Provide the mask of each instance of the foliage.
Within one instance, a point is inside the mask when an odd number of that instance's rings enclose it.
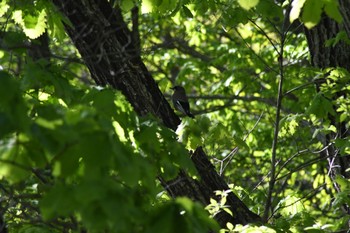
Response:
[[[349,122],[350,101],[337,93],[349,93],[349,72],[336,66],[322,71],[311,67],[308,62],[308,49],[304,35],[299,32],[295,23],[298,19],[310,28],[319,22],[322,11],[336,20],[341,20],[336,1],[296,0],[278,4],[273,1],[216,1],[212,0],[200,1],[142,1],[140,25],[144,61],[165,94],[170,95],[169,89],[173,84],[183,85],[188,93],[195,120],[185,119],[177,135],[159,124],[152,116],[139,119],[121,94],[107,87],[98,87],[91,84],[87,70],[64,31],[62,20],[69,24],[48,1],[4,1],[0,3],[2,34],[0,53],[1,64],[0,81],[0,173],[1,213],[10,232],[61,232],[69,229],[74,232],[86,229],[92,232],[202,232],[218,228],[202,206],[186,198],[171,199],[164,192],[156,178],[160,175],[173,179],[181,168],[196,176],[189,158],[182,155],[202,144],[219,171],[231,185],[231,190],[217,190],[218,200],[212,200],[207,209],[213,216],[220,211],[230,211],[225,204],[226,193],[231,191],[238,195],[247,206],[261,216],[264,211],[270,171],[274,128],[279,124],[274,198],[269,222],[264,225],[229,225],[221,232],[293,232],[306,231],[329,232],[343,229],[349,218],[343,214],[341,209],[344,204],[349,205],[349,181],[338,175],[337,181],[343,187],[338,193],[328,175],[327,160],[319,154],[324,148],[322,141],[328,135],[335,132],[337,125],[332,125],[330,117],[335,118],[337,123]],[[27,51],[46,30],[50,37],[51,60],[34,60]],[[281,121],[275,122],[278,83],[282,77],[284,82]],[[336,137],[333,142],[342,154],[349,153],[349,139]],[[124,0],[122,5],[127,21],[130,16],[127,11],[135,2]],[[284,19],[283,12],[291,6],[290,23]],[[343,33],[341,38],[330,41],[331,46],[348,38]],[[320,91],[316,90],[315,84],[320,82]]]

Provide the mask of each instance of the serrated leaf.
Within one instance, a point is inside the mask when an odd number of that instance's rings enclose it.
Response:
[[[314,114],[316,117],[321,118],[327,117],[327,115],[328,113],[332,115],[336,114],[335,113],[332,102],[326,98],[320,93],[315,96],[315,97],[312,101],[308,109],[307,108],[307,113],[312,114]]]
[[[281,210],[281,214],[285,216],[293,216],[303,211],[303,206],[299,198],[295,196],[291,195],[288,195],[288,196],[281,200],[280,204],[285,207]]]
[[[26,35],[27,36],[31,39],[35,39],[42,35],[45,32],[46,28],[46,12],[44,9],[32,15],[30,14],[23,15],[23,14],[22,10],[18,10],[13,13],[12,17],[16,23],[20,25]]]

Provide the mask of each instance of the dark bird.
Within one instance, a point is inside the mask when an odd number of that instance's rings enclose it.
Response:
[[[175,109],[192,118],[194,118],[194,115],[190,112],[190,108],[188,100],[185,89],[183,87],[179,86],[175,86],[171,89],[175,90],[172,96],[172,101]]]

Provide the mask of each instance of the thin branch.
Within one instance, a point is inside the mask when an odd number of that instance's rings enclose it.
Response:
[[[226,168],[231,162],[234,156],[238,152],[239,148],[237,145],[225,158],[221,160],[220,173],[221,176],[222,174]],[[258,119],[252,128],[252,130],[251,128],[245,136],[244,136],[243,140],[244,142],[247,138],[257,126],[260,121],[261,120],[264,113],[265,112],[262,112],[259,117]],[[227,163],[224,165],[222,165],[226,159],[228,159]]]
[[[285,92],[284,95],[285,96],[295,91],[303,88],[310,85],[314,85],[316,83],[313,81],[309,82],[308,82],[293,88]]]
[[[249,21],[258,28],[260,32],[264,35],[273,47],[276,52],[277,52],[280,57],[282,57],[282,55],[281,51],[279,51],[275,44],[274,44],[272,40],[262,28],[252,20],[250,19]],[[283,34],[279,33],[281,36],[282,38],[283,36]]]
[[[332,143],[330,143],[330,144],[326,146],[320,150],[313,152],[308,149],[301,150],[297,152],[289,158],[283,163],[279,169],[279,170],[276,174],[276,180],[278,180],[282,178],[277,178],[282,171],[284,167],[285,167],[296,157],[304,153],[309,152],[314,154],[318,154],[326,150],[327,150],[328,147],[332,145]],[[308,160],[307,162],[303,164],[303,165],[311,163]],[[316,158],[316,162],[321,159],[317,158]],[[320,158],[323,159],[324,159],[324,157]],[[311,160],[314,161],[315,159],[314,160]],[[284,175],[283,177],[285,177]]]
[[[309,151],[309,149],[304,149],[304,150],[296,152],[296,153],[286,160],[286,162],[284,162],[276,173],[276,180],[278,176],[281,172],[282,172],[283,168],[296,157],[302,154],[303,153],[305,153]]]
[[[197,50],[194,46],[190,46],[186,41],[180,38],[174,37],[172,37],[168,32],[165,37],[164,41],[161,43],[157,43],[153,42],[154,45],[153,45],[151,49],[152,51],[157,49],[160,48],[172,49],[176,49],[184,54],[188,55],[195,58],[199,59],[204,62],[209,64],[217,69],[221,72],[223,72],[227,70],[225,67],[213,64],[212,65],[213,58],[209,56],[198,51]]]
[[[291,175],[296,172],[306,168],[307,167],[331,157],[332,156],[327,156],[325,157],[319,157],[311,159],[308,161],[304,163],[298,167],[294,169],[290,172],[279,177],[276,176],[276,181],[278,181],[286,177]]]
[[[326,183],[321,185],[320,186],[306,194],[302,197],[291,203],[287,205],[280,206],[274,210],[269,219],[273,217],[277,211],[279,211],[281,209],[286,208],[295,204],[303,200],[304,199],[305,199],[309,198],[315,195],[319,192],[323,190],[326,185]]]
[[[282,29],[281,40],[281,42],[279,54],[279,75],[280,77],[278,87],[277,105],[276,109],[275,124],[273,140],[272,144],[271,165],[271,173],[269,183],[269,185],[265,207],[263,215],[263,219],[264,221],[268,221],[269,217],[269,213],[272,206],[272,203],[274,188],[276,180],[276,168],[277,154],[277,150],[279,130],[279,125],[281,114],[281,110],[283,95],[284,68],[283,61],[284,49],[285,35]]]
[[[235,31],[239,36],[252,53],[264,64],[267,68],[277,74],[279,74],[279,72],[273,68],[261,57],[257,54],[249,44],[240,33],[235,27],[234,29]]]

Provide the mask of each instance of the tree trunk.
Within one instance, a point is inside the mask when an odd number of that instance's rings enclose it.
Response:
[[[133,42],[133,35],[128,29],[122,17],[120,9],[113,9],[107,0],[53,0],[54,3],[60,10],[71,22],[71,26],[66,25],[66,30],[80,53],[90,71],[90,72],[97,85],[109,85],[121,91],[132,105],[137,113],[141,116],[148,114],[153,115],[161,119],[165,126],[175,130],[179,124],[180,120],[171,108],[139,56],[137,45],[135,46]],[[168,192],[173,197],[182,196],[186,196],[200,202],[205,205],[209,204],[210,198],[218,199],[213,192],[216,190],[229,190],[228,186],[220,176],[215,172],[214,167],[209,161],[203,150],[199,147],[191,157],[201,177],[200,181],[190,178],[182,171],[176,179],[172,181],[166,181],[160,178],[161,182]],[[230,193],[227,202],[234,216],[231,216],[225,212],[221,212],[216,218],[221,226],[226,227],[227,221],[244,224],[260,220],[259,216],[250,211],[233,193]]]
[[[181,121],[171,108],[138,54],[138,49],[134,46],[132,33],[128,29],[124,21],[120,10],[114,10],[106,0],[93,1],[89,0],[69,1],[53,0],[54,3],[71,22],[71,26],[66,25],[66,30],[80,53],[92,76],[97,85],[109,85],[121,91],[132,105],[137,113],[141,116],[149,114],[156,116],[168,127],[175,130]]]
[[[322,69],[330,67],[341,67],[350,72],[350,45],[349,45],[343,41],[339,41],[335,46],[326,46],[326,42],[330,39],[335,38],[337,34],[343,30],[347,33],[348,37],[350,37],[350,2],[347,0],[339,0],[340,11],[343,17],[343,22],[339,24],[325,15],[323,15],[320,23],[315,27],[310,30],[305,30],[311,57],[311,64],[316,67]],[[328,115],[332,125],[336,126],[337,130],[337,133],[331,133],[325,136],[326,140],[325,140],[324,146],[330,145],[322,156],[327,156],[329,161],[330,176],[333,180],[334,185],[337,190],[341,191],[335,180],[336,175],[340,175],[346,178],[350,178],[350,171],[347,171],[350,166],[350,154],[340,154],[333,142],[334,139],[340,138],[340,139],[348,137],[350,133],[346,123],[337,121],[340,117]],[[348,98],[347,93],[339,92],[335,94],[334,99],[337,99],[341,97]],[[344,206],[347,213],[350,214],[350,210],[349,206]],[[319,84],[316,84],[317,91],[320,91]]]

